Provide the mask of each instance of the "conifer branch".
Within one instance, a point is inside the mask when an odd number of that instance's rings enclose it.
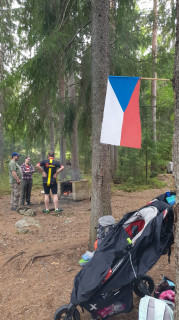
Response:
[[[91,20],[89,20],[86,24],[77,31],[73,37],[68,43],[64,49],[63,53],[61,54],[59,58],[55,61],[55,65],[57,62],[57,61],[61,59],[63,55],[66,51],[68,48],[69,50],[69,48],[79,33],[87,26],[91,23]]]

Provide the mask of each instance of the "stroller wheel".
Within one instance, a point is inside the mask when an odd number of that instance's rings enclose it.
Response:
[[[64,305],[60,307],[56,310],[56,311],[54,315],[54,320],[68,320],[67,315],[68,309],[68,305]],[[71,320],[80,320],[80,315],[79,311],[75,308],[72,318],[69,319]]]
[[[133,290],[137,296],[142,297],[144,297],[146,295],[151,295],[154,289],[154,283],[153,279],[149,276],[147,275],[145,275],[141,277],[134,281],[133,286]]]

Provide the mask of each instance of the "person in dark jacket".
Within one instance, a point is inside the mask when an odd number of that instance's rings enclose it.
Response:
[[[34,167],[30,163],[31,160],[29,156],[28,155],[25,159],[25,162],[20,166],[21,168],[22,173],[21,188],[21,199],[20,204],[23,205],[24,205],[26,199],[27,205],[32,205],[31,200],[31,194],[32,186],[33,182],[32,175],[34,172]]]
[[[49,152],[48,154],[48,158],[47,160],[43,160],[39,163],[37,164],[36,168],[42,173],[43,177],[43,186],[45,194],[45,209],[42,211],[45,213],[49,213],[49,205],[50,199],[49,195],[51,189],[53,196],[53,201],[56,213],[57,213],[63,210],[59,209],[58,206],[57,186],[57,176],[60,172],[64,170],[64,168],[60,163],[59,161],[54,160],[54,152]]]

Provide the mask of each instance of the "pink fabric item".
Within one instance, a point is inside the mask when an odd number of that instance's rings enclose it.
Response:
[[[164,291],[159,295],[159,299],[171,301],[171,302],[175,303],[175,292],[171,290],[165,290],[167,291]]]

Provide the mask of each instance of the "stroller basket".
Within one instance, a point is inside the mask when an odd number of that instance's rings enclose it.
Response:
[[[112,291],[105,294],[101,293],[101,295],[98,291],[98,294],[94,295],[87,303],[82,303],[81,306],[84,307],[87,311],[91,313],[91,316],[95,319],[101,318],[101,317],[106,319],[115,314],[124,313],[129,313],[133,306],[132,287],[131,283],[129,285],[122,288],[122,290],[118,289],[112,290]],[[98,303],[95,302],[98,301]]]

